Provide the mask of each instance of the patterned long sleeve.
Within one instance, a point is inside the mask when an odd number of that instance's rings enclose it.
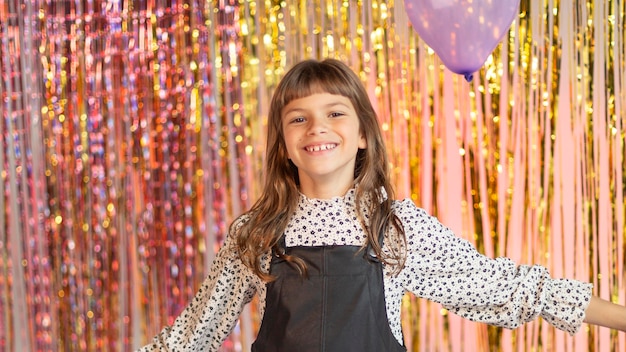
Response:
[[[409,201],[400,202],[397,210],[406,230],[409,256],[399,279],[404,287],[418,296],[441,303],[448,310],[468,319],[503,327],[512,328],[533,320],[540,316],[556,327],[572,334],[578,330],[584,318],[591,294],[591,285],[574,280],[552,279],[545,267],[518,265],[508,258],[489,258],[479,253],[471,243],[456,236],[435,218],[428,215]]]
[[[260,287],[260,279],[245,266],[238,257],[234,249],[235,241],[232,235],[229,235],[216,257],[209,274],[193,299],[171,326],[166,327],[152,339],[152,343],[141,348],[137,352],[162,351],[217,351],[224,340],[230,333],[236,324],[245,304],[249,303]]]

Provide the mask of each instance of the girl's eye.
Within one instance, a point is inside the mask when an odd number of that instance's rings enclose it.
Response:
[[[329,117],[338,117],[343,116],[343,113],[338,112],[334,112],[330,114],[329,113]]]
[[[304,117],[296,117],[290,120],[292,121],[290,122],[295,123],[300,123],[305,121]]]

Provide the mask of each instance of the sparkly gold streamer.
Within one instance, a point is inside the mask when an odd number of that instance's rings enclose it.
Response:
[[[377,108],[391,153],[392,175],[399,197],[410,197],[490,256],[508,255],[519,262],[545,264],[555,276],[568,276],[595,283],[595,293],[624,304],[624,202],[626,77],[625,4],[621,1],[521,0],[519,16],[507,36],[470,83],[448,71],[410,27],[401,1],[298,1],[85,2],[0,1],[1,54],[0,185],[0,350],[131,350],[146,341],[179,313],[195,293],[232,219],[250,205],[260,191],[264,141],[269,96],[279,79],[292,64],[304,58],[336,57],[346,61],[360,74]],[[590,326],[573,338],[538,320],[513,331],[462,321],[433,304],[407,295],[404,306],[405,339],[410,350],[489,350],[622,351],[626,346],[623,335]],[[252,340],[258,319],[250,309],[223,350],[246,350]]]

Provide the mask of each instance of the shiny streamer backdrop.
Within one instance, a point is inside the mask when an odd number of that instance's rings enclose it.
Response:
[[[198,289],[233,218],[250,206],[260,191],[268,101],[275,84],[292,64],[304,58],[336,57],[345,61],[360,74],[376,106],[390,147],[393,176],[399,197],[409,197],[490,256],[508,255],[519,262],[544,264],[553,274],[593,282],[595,294],[626,304],[624,283],[626,71],[626,5],[621,0],[595,1],[521,0],[520,12],[509,32],[471,83],[447,70],[410,27],[401,1],[120,1],[0,1],[0,208],[0,351],[129,351],[143,344],[177,316]],[[625,335],[585,325],[574,338],[539,320],[512,331],[461,320],[436,305],[407,295],[404,306],[405,338],[410,351],[623,351],[626,347]],[[252,304],[222,351],[248,350],[259,320]]]

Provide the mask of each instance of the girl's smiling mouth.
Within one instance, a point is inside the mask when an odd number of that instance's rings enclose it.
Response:
[[[304,149],[309,152],[315,152],[329,150],[333,149],[337,147],[337,144],[333,143],[326,143],[328,144],[323,144],[311,146],[306,146]]]

